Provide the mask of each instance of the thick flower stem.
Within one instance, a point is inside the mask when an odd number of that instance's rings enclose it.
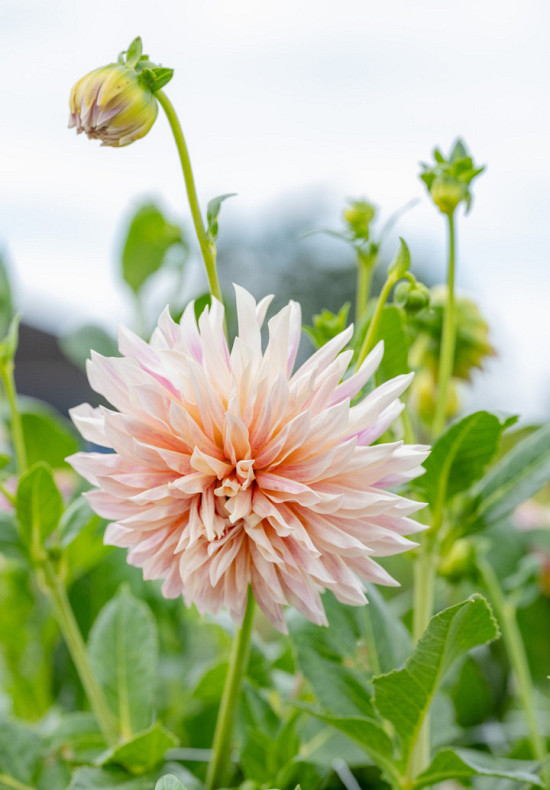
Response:
[[[44,560],[40,567],[42,571],[40,577],[48,592],[53,603],[57,620],[77,671],[104,738],[108,746],[115,746],[118,741],[118,734],[114,718],[108,707],[102,690],[94,674],[89,661],[86,647],[75,618],[64,586],[52,567],[49,560]]]
[[[208,238],[203,221],[196,191],[190,159],[186,143],[180,123],[174,108],[167,96],[162,90],[157,90],[155,95],[166,114],[169,123],[174,137],[180,158],[187,194],[192,216],[193,222],[206,269],[211,294],[221,302],[223,301],[218,277],[216,261],[216,248],[214,243]]]
[[[229,665],[217,720],[212,749],[212,756],[208,768],[206,784],[207,790],[215,790],[219,787],[223,787],[230,760],[231,741],[241,684],[248,662],[255,603],[251,588],[249,587],[247,605],[241,628],[235,634],[229,661]]]
[[[487,560],[482,558],[478,560],[478,567],[481,574],[503,636],[510,662],[517,680],[518,695],[525,714],[533,757],[542,762],[548,757],[543,738],[539,729],[533,695],[533,684],[530,672],[525,648],[518,625],[515,606],[506,599],[494,570]]]
[[[2,379],[10,411],[11,419],[12,436],[18,472],[21,474],[27,469],[27,458],[21,419],[17,406],[17,398],[14,379],[14,367],[13,362],[8,362],[0,367],[0,375]]]
[[[454,216],[451,212],[447,215],[448,223],[448,261],[447,284],[447,299],[444,317],[440,353],[438,377],[438,393],[432,431],[434,437],[438,436],[444,429],[447,405],[448,387],[453,369],[456,337],[454,285],[455,271],[455,251],[456,247],[454,223]]]
[[[370,323],[358,356],[357,363],[357,369],[361,366],[369,352],[373,346],[377,331],[385,304],[393,287],[400,278],[390,275],[387,279],[378,298],[374,314]]]

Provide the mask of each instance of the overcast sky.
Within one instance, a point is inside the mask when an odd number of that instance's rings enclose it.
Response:
[[[226,225],[266,221],[271,211],[315,192],[334,202],[335,212],[347,196],[367,194],[389,212],[415,196],[424,197],[417,177],[419,160],[428,158],[435,143],[447,150],[457,134],[462,135],[480,163],[488,163],[488,171],[476,184],[473,214],[460,220],[458,285],[475,295],[492,324],[499,356],[489,368],[498,392],[489,394],[483,377],[476,382],[477,404],[541,417],[550,409],[549,319],[550,289],[550,154],[550,6],[546,0],[398,0],[321,2],[317,0],[166,0],[157,3],[133,0],[0,0],[0,61],[2,80],[0,111],[0,244],[9,254],[26,320],[61,332],[89,317],[114,325],[126,315],[113,273],[121,222],[141,196],[156,194],[173,214],[187,218],[180,173],[166,121],[161,116],[147,138],[123,150],[105,149],[66,129],[70,86],[83,74],[113,59],[139,33],[151,58],[177,70],[168,91],[181,116],[191,150],[201,200],[229,191],[240,195],[223,209]],[[443,224],[426,199],[399,224],[414,256],[430,235],[435,248],[444,244]]]

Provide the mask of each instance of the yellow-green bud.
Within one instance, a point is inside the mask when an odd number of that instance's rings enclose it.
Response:
[[[475,571],[476,565],[476,556],[475,547],[471,540],[462,537],[454,542],[448,554],[441,559],[439,567],[439,574],[452,583],[456,583],[469,576]]]
[[[123,147],[146,135],[157,118],[158,106],[153,94],[140,80],[137,72],[132,68],[119,64],[110,64],[91,72],[77,82],[72,89],[70,97],[70,109],[69,128],[76,127],[77,133],[85,132],[90,139],[100,139],[103,146]]]
[[[440,210],[443,214],[452,214],[459,203],[467,198],[468,192],[467,185],[453,178],[442,176],[438,176],[433,182],[430,188],[430,194],[434,203]]]
[[[350,206],[345,209],[342,216],[355,238],[369,240],[370,225],[376,214],[376,207],[365,200],[356,200],[351,202]]]

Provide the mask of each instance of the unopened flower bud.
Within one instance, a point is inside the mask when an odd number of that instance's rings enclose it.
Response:
[[[343,211],[343,218],[356,239],[368,240],[370,232],[370,225],[376,214],[376,206],[363,199],[357,200],[351,202],[348,208]]]
[[[435,179],[430,189],[430,194],[434,203],[440,210],[443,214],[451,214],[462,200],[466,199],[468,192],[467,185],[450,177],[440,176]]]
[[[158,110],[157,102],[151,90],[143,84],[135,70],[125,65],[113,63],[90,72],[75,84],[70,94],[70,109],[69,128],[76,127],[77,133],[85,132],[90,139],[100,139],[103,146],[124,147],[146,135],[152,126],[157,116]]]
[[[396,287],[394,293],[394,301],[396,305],[403,308],[410,313],[416,313],[430,305],[430,291],[424,284],[417,281],[414,284],[407,281],[402,281]]]
[[[449,553],[441,559],[439,567],[439,574],[452,583],[457,583],[466,577],[470,576],[475,572],[476,566],[476,556],[475,547],[471,540],[462,537],[454,542]]]

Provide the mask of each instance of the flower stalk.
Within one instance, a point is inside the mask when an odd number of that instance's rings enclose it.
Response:
[[[455,275],[455,265],[456,243],[455,237],[454,214],[450,212],[447,216],[448,224],[448,258],[447,281],[447,298],[444,317],[438,376],[438,393],[432,431],[435,438],[443,431],[446,416],[448,388],[453,369],[456,338],[455,305],[454,285]]]
[[[223,786],[230,762],[231,739],[233,728],[242,681],[248,662],[255,605],[252,589],[249,587],[246,609],[242,624],[237,631],[233,640],[227,675],[217,720],[212,749],[212,755],[208,768],[206,784],[207,790],[214,790]]]
[[[14,379],[14,365],[11,360],[0,366],[0,374],[3,383],[11,417],[12,437],[15,453],[17,467],[19,474],[23,473],[27,467],[27,458],[21,419],[17,405],[17,398]]]
[[[114,718],[107,705],[103,691],[96,678],[89,661],[86,647],[76,620],[63,583],[55,572],[50,561],[46,559],[40,565],[40,579],[51,598],[58,623],[79,676],[103,736],[108,746],[115,746],[118,741],[118,733]]]
[[[162,90],[157,90],[155,95],[166,115],[174,137],[180,159],[193,222],[206,270],[211,294],[221,302],[223,301],[216,265],[216,246],[208,237],[204,224],[198,200],[191,163],[183,131],[174,107],[166,95]]]

